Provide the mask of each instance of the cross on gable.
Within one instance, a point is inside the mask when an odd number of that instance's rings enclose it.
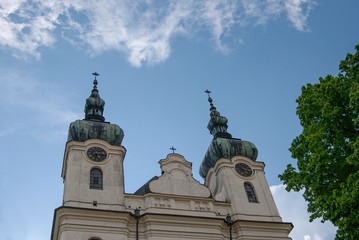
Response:
[[[173,146],[169,149],[173,151],[174,154],[176,149],[177,148],[174,148]]]

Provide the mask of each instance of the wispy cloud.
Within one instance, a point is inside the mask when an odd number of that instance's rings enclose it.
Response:
[[[28,75],[12,70],[1,70],[2,74],[0,81],[2,88],[2,93],[0,96],[0,108],[3,116],[0,123],[7,128],[0,130],[0,136],[4,136],[10,134],[22,132],[23,133],[31,133],[36,130],[36,134],[31,135],[43,138],[52,138],[54,132],[60,133],[61,137],[65,136],[67,132],[63,132],[64,126],[75,119],[82,118],[78,114],[71,109],[71,105],[68,101],[68,96],[64,97],[64,92],[54,86],[41,84]],[[52,133],[47,137],[47,131]]]
[[[159,1],[149,0],[137,1],[125,0],[121,1],[111,0],[103,0],[100,5],[96,0],[44,0],[0,0],[0,46],[4,49],[9,49],[15,57],[25,58],[32,56],[36,58],[40,58],[40,48],[53,46],[58,38],[62,37],[75,45],[83,47],[93,54],[98,54],[105,51],[114,50],[125,53],[129,62],[135,66],[140,66],[144,63],[155,64],[164,61],[169,57],[171,50],[171,40],[180,35],[193,37],[199,29],[207,31],[212,35],[211,39],[215,47],[225,54],[230,51],[230,47],[226,43],[232,29],[247,24],[263,24],[284,14],[298,31],[307,31],[307,19],[314,4],[314,0],[243,0],[239,1],[221,0],[205,1],[207,0]]]
[[[22,0],[18,1],[5,0],[1,0],[0,11],[0,45],[16,50],[13,54],[18,57],[21,56],[25,57],[29,54],[39,58],[40,56],[38,48],[42,46],[51,46],[55,41],[54,37],[52,33],[56,26],[55,26],[58,16],[54,14],[52,9],[44,4]]]
[[[284,185],[279,185],[275,186],[271,186],[270,188],[283,221],[288,222],[293,222],[294,228],[290,235],[294,240],[331,240],[335,238],[336,228],[329,222],[321,223],[321,221],[317,220],[309,223],[309,215],[307,212],[307,205],[302,196],[303,192],[287,192]]]
[[[310,0],[286,0],[288,1],[284,1],[287,14],[289,20],[291,21],[295,28],[301,31],[305,31],[308,30],[307,25],[307,19],[309,16],[310,11],[311,11],[315,4],[316,3]]]

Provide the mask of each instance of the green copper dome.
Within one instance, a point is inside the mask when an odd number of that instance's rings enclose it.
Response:
[[[69,127],[68,141],[85,141],[91,139],[98,139],[103,140],[107,142],[112,145],[120,146],[124,137],[124,133],[122,129],[117,125],[109,122],[105,122],[105,119],[103,115],[105,102],[100,96],[97,88],[98,82],[96,78],[99,74],[95,72],[93,74],[95,77],[93,84],[94,85],[90,96],[86,99],[85,110],[85,119],[81,120],[77,120],[71,123]]]
[[[235,156],[244,156],[254,161],[256,160],[258,153],[256,146],[252,143],[248,141],[244,141],[236,138],[232,138],[232,135],[227,132],[228,124],[227,126],[228,121],[226,117],[221,116],[214,106],[212,98],[209,95],[210,91],[207,90],[205,91],[208,95],[208,100],[210,104],[210,119],[207,127],[213,137],[210,145],[200,166],[199,172],[202,177],[205,178],[210,168],[214,167],[214,166],[218,159],[225,158],[230,159]]]

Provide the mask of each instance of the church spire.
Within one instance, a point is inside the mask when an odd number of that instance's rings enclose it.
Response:
[[[203,91],[208,94],[208,101],[210,104],[210,120],[207,126],[208,129],[213,136],[215,138],[219,137],[224,138],[230,138],[233,136],[227,132],[228,124],[227,126],[228,119],[225,117],[220,115],[213,103],[213,99],[209,96],[211,92],[207,89],[206,91]]]
[[[95,76],[95,78],[93,81],[93,88],[91,92],[91,95],[87,98],[84,113],[85,111],[85,120],[96,121],[104,122],[106,120],[103,116],[105,101],[100,97],[99,92],[97,88],[98,83],[97,78],[97,76],[101,75],[96,72],[95,72],[91,74]]]
[[[77,120],[71,123],[69,128],[68,141],[79,141],[84,142],[90,139],[97,139],[105,141],[110,144],[117,146],[121,146],[122,141],[124,136],[123,130],[117,125],[109,122],[105,122],[105,118],[103,116],[105,101],[100,97],[99,92],[97,88],[98,83],[97,78],[100,75],[96,72],[91,74],[94,75],[93,88],[90,95],[86,100],[85,109],[84,108],[85,115],[85,119],[81,120]]]
[[[257,159],[258,151],[254,144],[248,141],[245,141],[238,138],[232,138],[232,135],[227,132],[228,125],[227,124],[228,121],[226,117],[220,115],[213,103],[213,101],[210,95],[211,91],[207,90],[204,92],[208,94],[208,101],[210,104],[210,119],[208,123],[207,127],[213,137],[212,141],[209,147],[201,164],[200,169],[200,175],[205,178],[210,168],[214,167],[216,163],[219,159],[224,158],[230,159],[235,156],[244,156],[254,161]]]

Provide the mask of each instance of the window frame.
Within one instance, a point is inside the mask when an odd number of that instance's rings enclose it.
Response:
[[[248,201],[248,202],[253,203],[259,203],[255,190],[253,186],[250,182],[245,182],[244,185],[244,190],[245,190]]]
[[[102,190],[103,188],[103,171],[99,168],[95,168],[97,167],[90,169],[90,181],[89,188],[92,189]]]

